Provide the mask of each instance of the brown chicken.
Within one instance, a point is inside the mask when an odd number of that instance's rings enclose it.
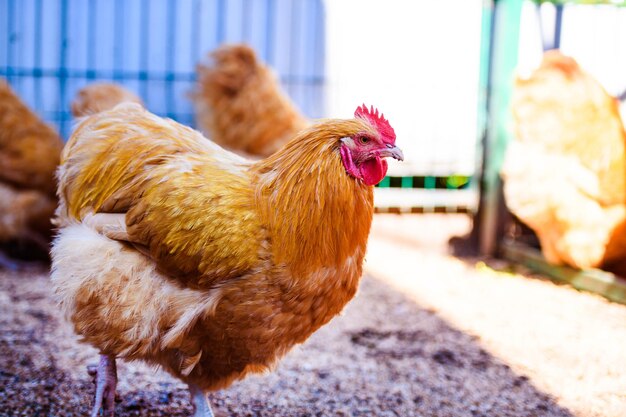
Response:
[[[258,60],[253,49],[245,45],[228,45],[217,49],[210,56],[212,62],[208,65],[197,65],[198,82],[193,97],[196,109],[196,118],[198,126],[215,142],[228,149],[245,156],[266,157],[277,151],[297,133],[310,124],[282,91],[275,76],[269,68]]]
[[[626,161],[625,144],[626,136],[618,111],[617,101],[606,93],[599,83],[581,69],[574,60],[554,50],[545,54],[542,64],[529,79],[519,79],[515,87],[512,106],[515,124],[516,138],[510,146],[502,173],[507,204],[513,213],[536,232],[544,255],[550,262],[583,268],[615,265],[626,261],[626,236],[624,222],[626,218]]]
[[[110,109],[123,102],[129,102],[143,105],[142,101],[138,96],[131,92],[116,84],[110,83],[94,83],[85,87],[78,92],[71,106],[73,117],[82,117],[86,116]]]
[[[197,132],[168,119],[162,119],[133,104],[124,104],[85,119],[77,128],[63,152],[59,176],[60,203],[57,220],[61,228],[54,245],[52,281],[60,302],[78,334],[101,352],[93,417],[103,408],[106,416],[113,415],[113,398],[116,380],[115,357],[143,361],[160,366],[189,385],[197,416],[212,416],[205,393],[222,388],[252,372],[266,371],[295,344],[300,343],[337,314],[356,293],[373,213],[373,186],[382,180],[388,168],[385,157],[404,158],[395,144],[395,132],[379,112],[360,106],[351,120],[324,120],[299,133],[280,150],[263,161],[251,162],[221,148]]]
[[[58,164],[63,144],[59,135],[28,108],[13,92],[5,81],[0,80],[0,243],[14,255],[29,258],[41,258],[47,256],[52,230],[50,220],[56,206],[56,198],[54,193],[56,186],[54,174]],[[17,253],[10,250],[23,245],[26,253]],[[6,267],[10,264],[3,262]]]

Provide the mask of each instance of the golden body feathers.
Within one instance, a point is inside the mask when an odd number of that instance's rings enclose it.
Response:
[[[373,129],[368,123],[358,120],[324,122],[307,129],[270,158],[254,164],[226,151],[191,129],[153,115],[135,105],[126,104],[88,118],[77,129],[64,150],[59,175],[60,206],[57,214],[61,230],[53,250],[53,282],[60,299],[78,334],[106,354],[158,364],[185,381],[207,389],[218,389],[245,375],[267,369],[294,344],[303,342],[311,333],[334,317],[356,293],[373,212],[373,189],[347,175],[339,155],[338,138]],[[89,222],[99,214],[122,217],[121,232],[114,223],[97,230],[114,230],[109,236],[122,236],[119,242],[94,231]]]
[[[198,126],[215,142],[237,153],[260,157],[266,157],[277,151],[297,133],[309,124],[305,117],[301,115],[289,98],[282,92],[275,76],[269,68],[259,61],[254,51],[246,45],[226,45],[211,53],[212,64],[208,65],[198,65],[197,70],[198,77],[197,90],[193,93]]]

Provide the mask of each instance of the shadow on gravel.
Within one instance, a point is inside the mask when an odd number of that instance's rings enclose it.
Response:
[[[344,316],[334,321],[311,338],[303,348],[288,356],[277,372],[263,379],[266,388],[258,390],[255,382],[246,382],[217,395],[219,404],[234,416],[417,416],[442,417],[575,417],[570,411],[558,405],[554,399],[534,386],[526,376],[517,374],[507,365],[483,349],[477,338],[457,330],[431,310],[423,308],[375,278],[364,277],[358,296],[348,307]],[[250,393],[255,391],[263,399],[262,407],[252,405]]]
[[[276,371],[265,376],[253,377],[212,396],[216,411],[235,417],[392,416],[467,417],[543,417],[548,416],[573,417],[572,413],[556,404],[550,396],[540,391],[525,376],[514,373],[507,365],[484,350],[477,338],[458,331],[432,311],[422,308],[376,279],[365,277],[358,296],[346,310],[345,314],[315,334],[305,345],[288,355]],[[74,379],[57,365],[58,358],[65,354],[54,344],[57,337],[73,337],[59,331],[59,316],[50,300],[45,275],[0,276],[0,416],[84,416],[89,414],[93,386],[89,377]],[[187,393],[165,374],[157,389],[121,391],[117,407],[117,416],[191,416]],[[119,379],[132,378],[140,386],[142,375],[121,375]]]

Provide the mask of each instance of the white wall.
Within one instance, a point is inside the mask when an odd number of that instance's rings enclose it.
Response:
[[[481,16],[482,0],[450,0],[442,1],[412,0],[326,0],[327,26],[327,113],[333,117],[349,117],[360,103],[373,104],[383,111],[397,132],[397,144],[405,151],[406,163],[391,163],[389,174],[394,175],[473,173],[475,162],[476,128]]]
[[[563,18],[561,48],[562,52],[575,58],[583,68],[601,82],[608,92],[615,95],[622,93],[626,87],[626,8],[620,8],[609,6],[582,6],[568,6],[564,9]],[[518,70],[521,76],[526,76],[541,62],[542,50],[538,16],[534,4],[526,3],[523,10],[520,45],[519,66]],[[549,23],[553,11],[551,5],[544,5],[542,13]]]

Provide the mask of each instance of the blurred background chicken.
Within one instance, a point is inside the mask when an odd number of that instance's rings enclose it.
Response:
[[[57,132],[45,123],[22,102],[5,81],[0,80],[0,245],[6,254],[0,257],[0,264],[14,269],[20,263],[10,258],[33,260],[46,260],[53,231],[51,220],[57,205],[55,172],[59,162],[63,143]],[[75,117],[81,117],[105,110],[125,101],[141,103],[140,99],[134,94],[115,84],[101,83],[88,86],[79,91],[72,105],[72,111]]]
[[[117,84],[111,83],[93,83],[79,90],[71,105],[72,113],[74,117],[83,117],[113,108],[118,104],[124,102],[130,102],[139,104],[143,106],[143,102],[138,96]]]
[[[13,92],[7,82],[0,80],[0,244],[6,253],[14,257],[29,259],[46,259],[52,234],[51,218],[56,206],[55,191],[56,187],[55,174],[63,144],[59,135],[28,108]],[[2,257],[4,266],[16,266],[6,257]]]
[[[102,408],[106,416],[112,415],[116,379],[115,358],[139,359],[161,367],[189,384],[197,416],[212,416],[205,392],[225,387],[249,373],[267,370],[295,344],[303,342],[309,335],[339,313],[356,292],[373,214],[373,186],[382,180],[387,171],[386,157],[404,158],[395,144],[395,133],[387,121],[375,109],[358,108],[353,120],[325,120],[304,130],[271,157],[254,163],[220,148],[197,132],[168,119],[162,119],[131,103],[85,118],[65,147],[59,172],[59,235],[54,245],[52,281],[63,308],[78,334],[102,352],[97,378],[96,400],[92,417]]]
[[[242,44],[224,46],[211,53],[209,63],[197,65],[198,81],[193,95],[196,111],[197,126],[209,136],[213,141],[230,150],[247,156],[266,157],[277,151],[298,132],[307,126],[308,122],[281,89],[277,80],[271,69],[259,61],[253,49]]]
[[[626,259],[626,234],[623,229],[626,213],[626,172],[625,135],[616,99],[608,95],[598,82],[580,68],[576,61],[554,50],[545,54],[541,66],[527,79],[517,79],[512,104],[516,140],[509,147],[502,173],[507,206],[516,216],[533,229],[539,238],[544,255],[550,262],[584,268],[600,266],[618,271]]]

